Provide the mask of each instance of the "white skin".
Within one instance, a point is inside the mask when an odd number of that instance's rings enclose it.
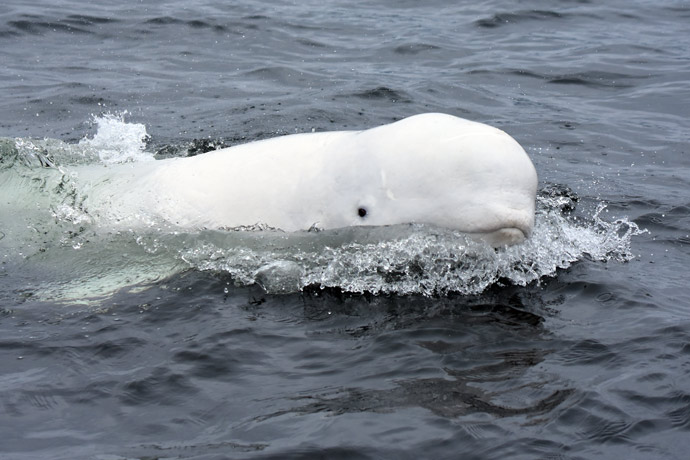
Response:
[[[288,231],[305,230],[315,225],[324,229],[360,225],[389,225],[414,222],[431,224],[481,236],[495,246],[517,243],[528,237],[533,229],[537,175],[533,165],[520,145],[504,132],[492,127],[448,115],[431,113],[410,117],[398,122],[362,131],[297,134],[232,147],[189,158],[179,158],[109,167],[91,167],[78,173],[78,180],[90,186],[86,206],[111,222],[123,222],[128,225],[141,216],[158,218],[179,226],[194,228],[227,228],[263,224]]]

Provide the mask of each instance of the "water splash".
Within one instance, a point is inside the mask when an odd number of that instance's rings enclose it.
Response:
[[[95,153],[100,161],[105,164],[113,164],[130,162],[149,161],[154,160],[153,154],[146,151],[146,143],[149,138],[145,125],[137,123],[129,123],[125,121],[125,116],[129,113],[125,111],[119,114],[108,113],[93,117],[93,124],[97,126],[97,131],[93,138],[84,138],[79,142],[79,146],[85,147]]]
[[[540,199],[533,236],[520,245],[496,249],[454,231],[421,225],[413,225],[382,228],[356,228],[345,231],[327,231],[311,235],[311,244],[304,244],[305,235],[282,235],[283,245],[256,240],[253,244],[233,242],[233,235],[211,237],[199,235],[196,245],[187,241],[178,256],[195,269],[229,274],[239,285],[259,283],[268,292],[294,292],[309,286],[331,287],[354,293],[444,295],[451,292],[467,295],[479,294],[492,285],[509,284],[524,286],[555,275],[559,269],[564,269],[583,259],[624,262],[632,260],[631,239],[645,232],[626,218],[608,221],[600,217],[606,205],[600,204],[591,217],[575,217],[562,213],[562,198]]]
[[[63,171],[65,167],[88,164],[113,164],[154,160],[154,154],[145,150],[149,137],[144,124],[125,122],[128,111],[117,114],[108,113],[93,117],[91,124],[97,126],[92,138],[85,137],[76,144],[67,143],[58,139],[0,138],[0,163],[5,169],[20,166],[32,168],[51,168]]]

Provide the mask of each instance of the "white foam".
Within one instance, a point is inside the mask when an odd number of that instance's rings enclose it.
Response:
[[[107,164],[113,164],[131,162],[149,161],[154,159],[153,154],[145,151],[146,143],[149,137],[145,125],[138,123],[130,123],[125,121],[125,116],[129,113],[125,111],[119,114],[108,113],[93,117],[93,123],[98,128],[93,138],[85,138],[78,142],[80,146],[92,149],[102,163]]]

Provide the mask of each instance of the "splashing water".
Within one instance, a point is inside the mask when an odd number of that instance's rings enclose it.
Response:
[[[0,138],[0,158],[6,167],[11,166],[44,167],[55,168],[65,173],[64,167],[88,164],[102,164],[106,165],[122,163],[150,161],[154,160],[154,154],[146,151],[146,143],[149,138],[145,125],[124,121],[129,112],[125,111],[118,114],[107,113],[100,116],[93,116],[91,124],[96,126],[96,132],[92,138],[86,137],[82,139],[76,144],[70,144],[57,139]]]
[[[312,248],[300,247],[299,241],[293,246],[286,244],[283,249],[270,245],[255,247],[244,246],[225,247],[207,239],[202,243],[179,251],[179,256],[193,268],[230,274],[238,284],[260,283],[268,292],[293,292],[308,286],[332,287],[355,293],[443,295],[452,292],[468,295],[478,294],[496,283],[525,285],[556,274],[558,270],[586,257],[596,261],[630,261],[633,257],[630,248],[632,237],[645,232],[624,217],[610,223],[600,218],[605,206],[601,203],[590,219],[575,219],[564,216],[554,203],[540,202],[533,235],[522,244],[496,250],[481,242],[477,242],[458,232],[421,225],[400,226],[374,229],[355,228],[347,230],[348,236],[338,244],[318,239],[337,236],[338,231],[315,234]]]
[[[145,151],[148,136],[145,125],[136,123],[125,123],[125,116],[129,113],[125,111],[119,114],[107,113],[101,116],[93,116],[93,122],[97,127],[97,131],[93,138],[83,138],[78,145],[88,148],[97,154],[100,161],[105,164],[113,164],[129,162],[150,161],[154,159],[152,154]]]

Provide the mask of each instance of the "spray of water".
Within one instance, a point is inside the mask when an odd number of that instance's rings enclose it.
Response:
[[[146,143],[149,138],[145,125],[137,123],[126,123],[125,118],[128,113],[126,111],[119,114],[108,113],[100,116],[94,116],[92,122],[97,128],[96,134],[91,138],[86,137],[80,141],[79,145],[96,154],[101,162],[105,164],[112,164],[130,162],[150,161],[154,159],[152,154],[146,151]]]

